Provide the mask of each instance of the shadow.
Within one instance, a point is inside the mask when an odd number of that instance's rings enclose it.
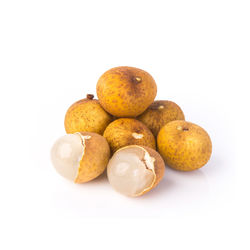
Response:
[[[158,196],[162,196],[165,192],[165,195],[169,190],[173,190],[175,186],[175,184],[174,180],[172,180],[168,178],[165,176],[157,186],[152,190],[143,196],[144,197],[146,198],[151,196],[155,198],[158,198]]]
[[[228,167],[225,168],[225,166],[230,166],[234,164],[234,156],[227,156],[227,158],[224,158],[222,155],[214,154],[209,161],[202,169],[205,172],[212,174],[217,174],[226,171],[224,172],[228,171]]]
[[[95,186],[95,187],[99,185],[103,185],[108,184],[107,174],[106,169],[101,175],[94,179],[88,182],[84,183],[76,184],[77,186],[81,188],[82,187],[86,188],[87,187]]]
[[[163,198],[164,200],[164,194],[166,195],[170,195],[177,194],[181,192],[187,192],[191,185],[194,188],[203,189],[208,186],[208,180],[205,173],[203,173],[200,169],[192,171],[187,172],[175,170],[170,168],[166,166],[164,178],[161,181],[156,187],[144,195],[138,198],[142,200],[153,199],[159,199],[159,197]],[[194,192],[193,189],[192,192]]]
[[[178,177],[193,178],[205,178],[205,174],[203,173],[201,169],[199,169],[191,171],[182,171],[176,170],[166,166],[166,170],[165,175],[169,176],[173,177],[171,176],[176,176],[178,179]]]

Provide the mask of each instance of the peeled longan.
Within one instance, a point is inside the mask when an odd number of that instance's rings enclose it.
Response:
[[[121,148],[117,151],[110,160],[108,164],[107,171],[108,179],[113,188],[117,191],[125,195],[134,197],[142,195],[146,193],[158,185],[158,184],[164,176],[165,166],[164,162],[160,155],[154,150],[150,148],[143,146],[133,145]]]
[[[51,159],[54,166],[57,172],[64,177],[77,183],[82,183],[90,181],[98,176],[104,172],[108,163],[110,156],[110,149],[108,144],[105,138],[99,134],[88,132],[81,132],[83,133],[68,134],[63,136],[56,141],[51,150]]]
[[[212,150],[212,143],[210,138],[208,134],[204,129],[197,125],[193,123],[185,121],[178,120],[170,122],[161,128],[160,132],[158,133],[157,142],[158,151],[161,155],[165,161],[168,166],[177,170],[187,171],[191,171],[200,168],[206,164],[209,160],[211,156]]]
[[[96,89],[99,100],[104,109],[111,114],[117,117],[135,117],[139,115],[146,110],[149,105],[153,102],[157,92],[157,87],[155,82],[153,78],[150,74],[143,70],[137,68],[131,67],[127,67],[123,66],[110,69],[101,76],[98,81]]]
[[[105,111],[100,104],[98,100],[93,99],[95,95],[88,94],[86,98],[79,101],[70,106],[66,113],[64,123],[66,132],[69,133],[84,132],[82,131],[88,132],[92,132],[97,133],[102,135],[104,131],[107,126],[112,120],[112,116]]]
[[[121,118],[116,120],[109,124],[107,128],[105,130],[103,135],[107,140],[113,153],[120,148],[125,146],[132,145],[140,145],[147,146],[154,149],[156,148],[155,143],[155,139],[153,135],[149,129],[144,124],[137,120],[130,118]]]
[[[180,107],[175,103],[171,101],[163,100],[159,100],[153,102],[144,113],[137,117],[137,119],[144,123],[147,127],[151,130],[155,137],[157,137],[158,133],[162,127],[168,123],[169,122],[176,120],[185,120],[184,114]]]

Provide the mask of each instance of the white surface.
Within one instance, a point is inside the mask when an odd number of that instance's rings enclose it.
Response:
[[[201,1],[44,1],[6,1],[0,1],[0,68],[1,140],[0,211],[1,249],[176,249],[249,249],[249,177],[250,173],[249,154],[249,90],[250,74],[249,1],[225,1],[221,0]],[[76,185],[60,177],[50,164],[49,153],[53,142],[64,133],[64,115],[70,104],[90,93],[95,93],[95,85],[100,75],[110,67],[126,65],[142,68],[152,74],[158,85],[157,99],[166,99],[174,101],[181,106],[187,119],[204,127],[211,136],[213,143],[213,154],[210,162],[199,171],[188,173],[177,172],[167,168],[165,177],[158,187],[147,195],[136,199],[124,197],[112,190],[104,176],[84,185]]]

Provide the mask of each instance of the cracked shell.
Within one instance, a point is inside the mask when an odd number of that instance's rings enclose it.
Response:
[[[158,135],[157,140],[158,151],[161,155],[165,161],[168,166],[177,170],[188,171],[194,170],[200,168],[206,164],[209,160],[211,156],[212,150],[212,143],[210,138],[208,134],[204,129],[197,125],[190,122],[184,121],[172,121],[162,127]]]
[[[107,171],[108,179],[113,188],[117,191],[125,195],[134,197],[143,195],[151,190],[159,184],[164,175],[165,170],[165,166],[164,162],[159,153],[152,149],[144,146],[130,145],[122,148],[117,151],[110,160],[108,164]]]
[[[157,87],[155,82],[153,78],[150,74],[143,70],[136,68],[123,66],[110,69],[101,76],[98,81],[96,89],[99,100],[104,109],[111,114],[117,117],[135,117],[139,115],[145,111],[149,105],[153,102],[157,92]]]
[[[147,127],[151,130],[156,138],[160,130],[163,126],[169,122],[176,120],[185,120],[185,117],[183,112],[179,106],[175,103],[171,101],[163,100],[159,100],[153,102],[144,113],[137,117],[137,119],[144,123]]]
[[[66,133],[87,132],[92,132],[97,133],[102,135],[104,131],[107,126],[112,120],[112,116],[105,111],[100,104],[98,100],[94,99],[94,95],[88,94],[86,98],[79,101],[70,106],[66,113],[64,122]]]
[[[68,134],[63,136],[58,139],[53,146],[51,150],[51,160],[57,172],[64,177],[77,183],[82,183],[90,181],[95,178],[102,174],[106,168],[110,157],[110,149],[108,144],[105,138],[99,134],[88,132],[80,132],[82,133]]]
[[[155,139],[153,135],[149,129],[144,124],[137,120],[130,118],[121,118],[116,120],[109,124],[105,131],[103,135],[107,140],[113,153],[120,148],[125,146],[132,145],[140,145],[147,146],[154,149],[156,148],[155,143]]]

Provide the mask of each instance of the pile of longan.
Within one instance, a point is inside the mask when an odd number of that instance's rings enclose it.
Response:
[[[65,129],[67,134],[58,139],[53,146],[51,152],[51,160],[58,173],[76,183],[82,183],[90,181],[102,174],[106,168],[109,182],[118,192],[130,196],[139,196],[149,191],[159,183],[164,175],[166,165],[176,170],[189,171],[200,168],[206,164],[210,158],[212,151],[211,139],[205,130],[199,126],[185,120],[184,114],[180,107],[174,102],[165,100],[154,101],[157,91],[157,86],[152,76],[144,70],[132,67],[116,67],[105,72],[98,80],[96,88],[98,99],[94,99],[94,95],[88,93],[86,98],[78,101],[69,107],[65,116]]]

